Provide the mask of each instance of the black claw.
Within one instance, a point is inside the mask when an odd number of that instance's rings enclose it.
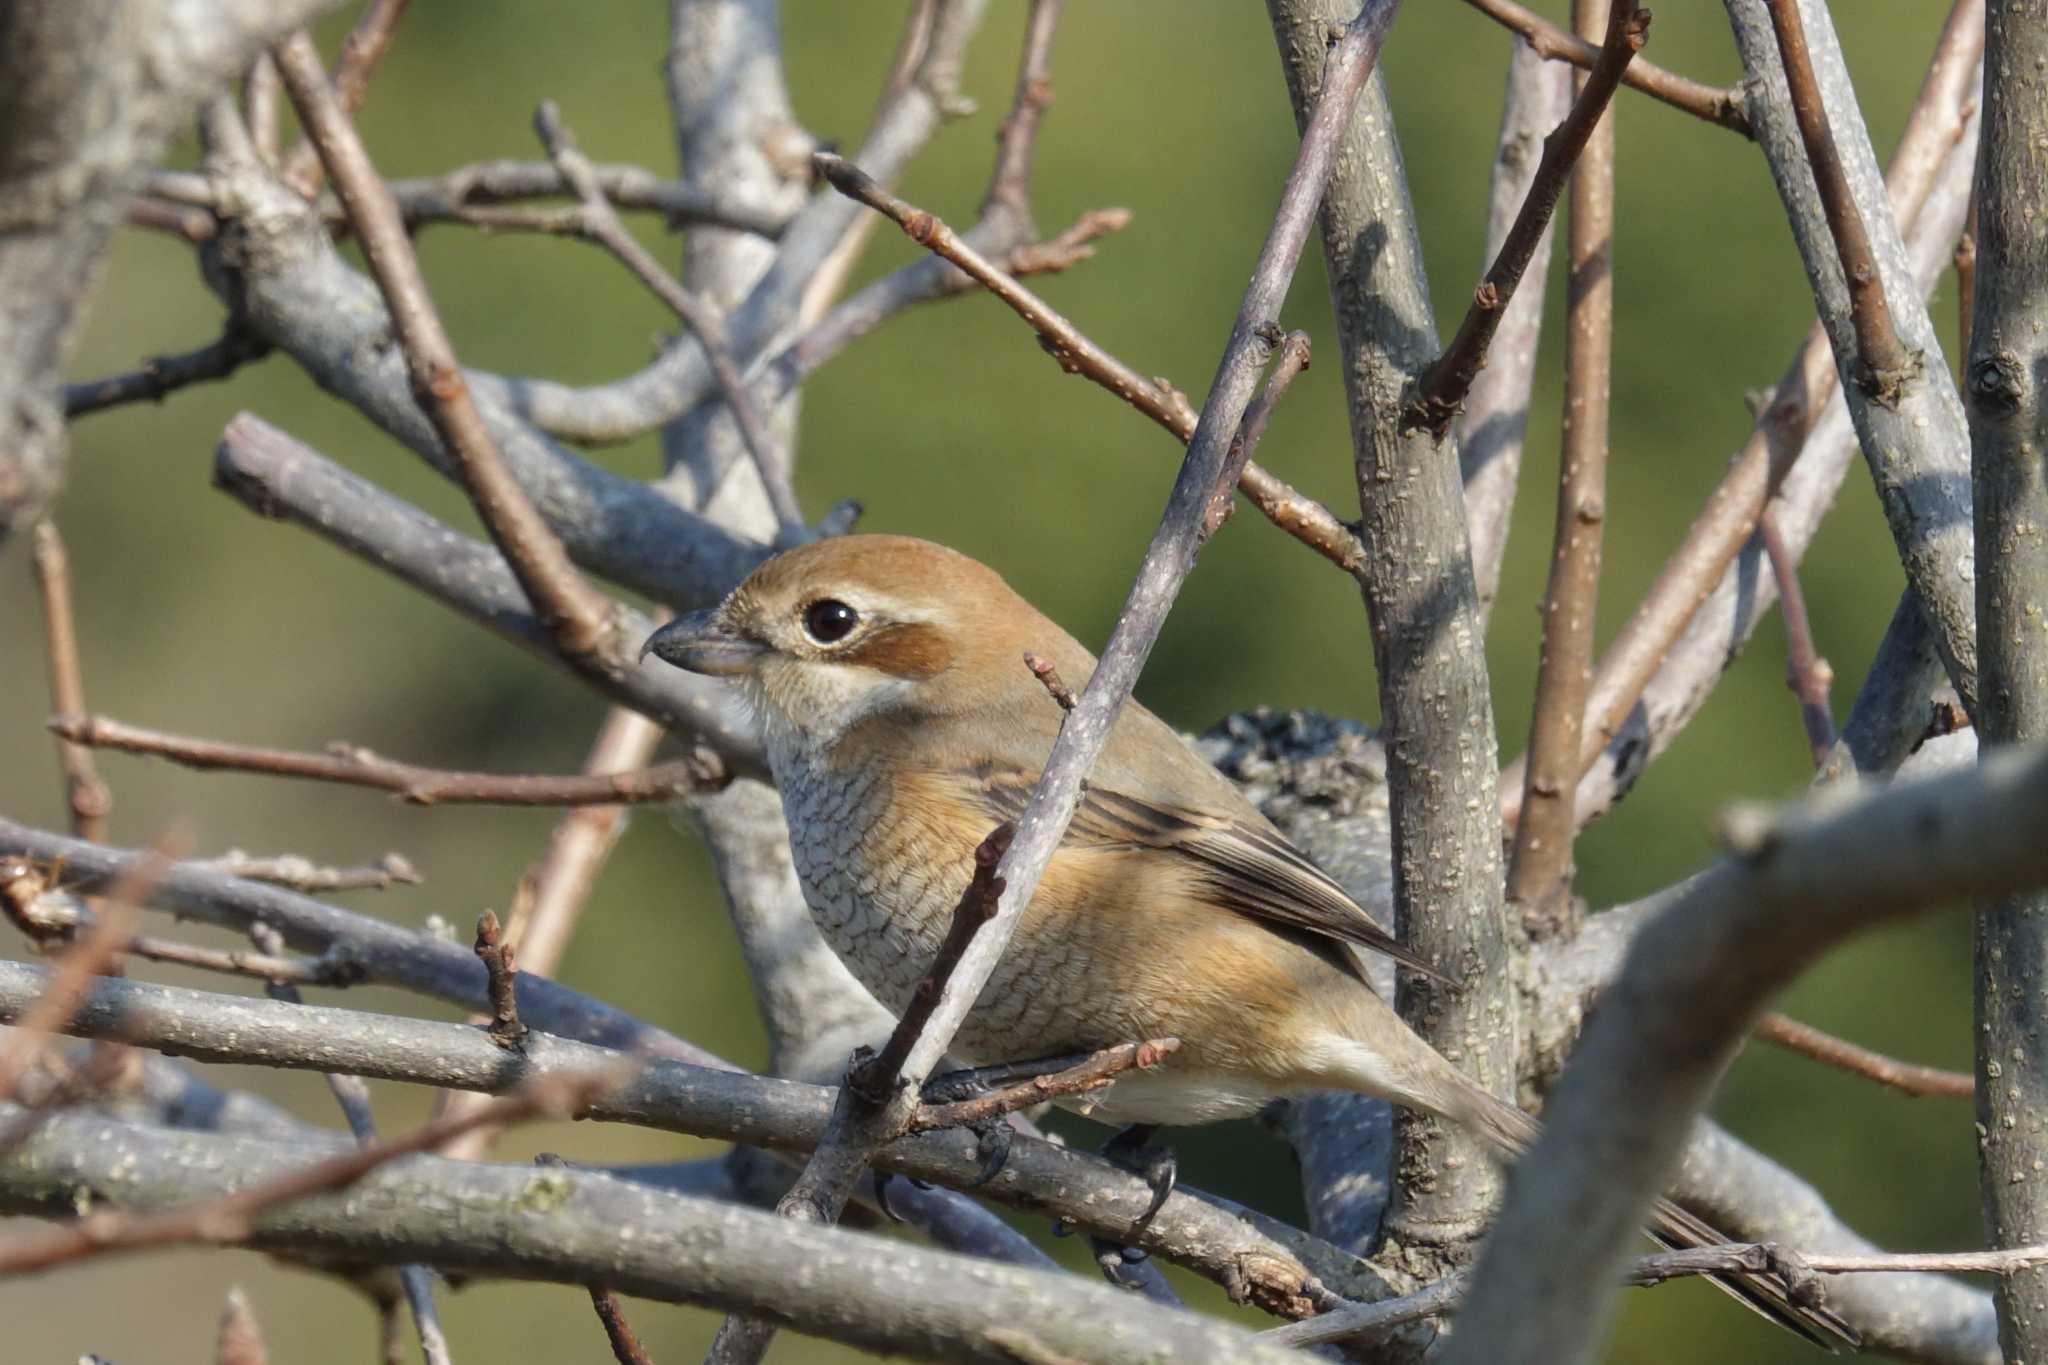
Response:
[[[1130,1125],[1112,1136],[1102,1149],[1101,1155],[1117,1166],[1139,1176],[1151,1188],[1153,1197],[1147,1209],[1137,1221],[1141,1225],[1151,1220],[1161,1209],[1177,1184],[1177,1158],[1172,1149],[1149,1144],[1155,1130],[1155,1125]]]
[[[897,1176],[893,1172],[877,1171],[874,1175],[874,1189],[876,1205],[881,1213],[891,1222],[900,1223],[905,1221],[900,1213],[893,1208],[889,1196],[889,1189]]]
[[[978,1188],[992,1181],[1006,1166],[1011,1150],[1012,1128],[1006,1120],[999,1118],[985,1126],[977,1128],[977,1152],[981,1163],[976,1175],[967,1188]]]

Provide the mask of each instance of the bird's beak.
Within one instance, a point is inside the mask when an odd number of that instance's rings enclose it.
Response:
[[[766,644],[731,633],[719,620],[716,609],[708,609],[677,618],[654,632],[643,645],[641,657],[651,652],[662,660],[693,673],[716,676],[736,676],[752,673],[768,650]]]

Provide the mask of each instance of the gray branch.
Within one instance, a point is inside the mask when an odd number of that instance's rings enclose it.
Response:
[[[757,1312],[784,1326],[875,1350],[939,1361],[1079,1361],[1126,1365],[1171,1360],[1285,1364],[1306,1358],[1219,1321],[1162,1308],[1138,1297],[1062,1274],[963,1258],[869,1235],[799,1224],[735,1205],[693,1198],[587,1171],[473,1164],[422,1156],[384,1166],[346,1189],[270,1209],[259,1216],[248,1243],[264,1250],[335,1255],[381,1264],[415,1260],[474,1275],[608,1285],[641,1297]],[[0,1211],[45,1217],[74,1218],[82,1201],[104,1208],[160,1210],[217,1198],[303,1164],[307,1157],[297,1145],[264,1139],[138,1128],[100,1118],[58,1114],[0,1164]]]
[[[223,85],[270,41],[335,6],[337,0],[226,0],[204,5],[173,0],[23,0],[0,8],[0,542],[14,525],[37,516],[60,483],[67,448],[61,381],[79,320],[113,235],[134,193],[200,99]]]
[[[1985,127],[1979,171],[1976,284],[1966,372],[1975,481],[1976,602],[1982,672],[1977,727],[1986,749],[2048,738],[2048,649],[2041,616],[2048,589],[2048,400],[2041,389],[2048,369],[2048,241],[2041,233],[2048,200],[2041,159],[2048,128],[2040,77],[2048,65],[2048,23],[2037,6],[1994,0],[1987,6]],[[1976,1106],[1981,1193],[1988,1247],[2001,1248],[2039,1241],[2048,1233],[2048,1189],[2040,1175],[2048,1161],[2048,1135],[2040,1120],[2048,1099],[2048,1039],[2044,1037],[2042,1001],[2048,994],[2048,896],[2038,893],[1982,905],[1977,919],[1975,964]],[[2048,1268],[2036,1267],[2001,1278],[1996,1290],[2001,1342],[2008,1361],[2037,1360],[2048,1353],[2048,1324],[2039,1307],[2048,1290]]]
[[[1651,1197],[1664,1184],[1690,1126],[1771,995],[1843,939],[1863,929],[1972,896],[1993,896],[2048,883],[2048,752],[2032,750],[1995,758],[1971,770],[1891,786],[1860,800],[1809,803],[1774,813],[1739,807],[1725,821],[1732,855],[1699,877],[1639,934],[1547,1107],[1549,1129],[1515,1170],[1505,1205],[1446,1360],[1455,1364],[1512,1358],[1541,1365],[1585,1359],[1609,1320],[1616,1278]]]
[[[1359,574],[1367,607],[1383,723],[1392,814],[1395,919],[1410,947],[1464,985],[1452,992],[1408,976],[1402,1013],[1423,1038],[1490,1090],[1512,1096],[1517,1048],[1509,921],[1503,896],[1496,740],[1481,621],[1456,452],[1421,430],[1402,431],[1405,391],[1439,351],[1407,181],[1383,84],[1375,77],[1353,115],[1320,215],[1323,252],[1340,340],[1367,559]],[[1428,1175],[1402,1184],[1395,1218],[1409,1241],[1462,1244],[1478,1234],[1500,1188],[1498,1170],[1478,1138],[1405,1113],[1399,1123],[1403,1167]],[[1323,36],[1346,8],[1345,0],[1268,0],[1298,127],[1325,78]]]

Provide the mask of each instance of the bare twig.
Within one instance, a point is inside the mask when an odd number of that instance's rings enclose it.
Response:
[[[274,167],[279,164],[280,152],[282,90],[276,69],[267,52],[257,54],[250,63],[243,82],[243,113],[256,151],[266,164]]]
[[[1228,520],[1236,508],[1234,490],[1266,430],[1276,407],[1296,379],[1311,363],[1311,348],[1308,334],[1299,330],[1280,335],[1276,329],[1267,339],[1277,345],[1277,358],[1263,388],[1247,410],[1229,452],[1216,490],[1204,515],[1201,533],[1204,544]]]
[[[1521,818],[1516,827],[1505,892],[1533,931],[1557,932],[1569,922],[1570,882],[1583,718],[1590,683],[1605,517],[1613,332],[1614,127],[1603,106],[1619,70],[1642,40],[1644,15],[1631,0],[1610,0],[1603,60],[1585,80],[1573,120],[1591,107],[1571,183],[1564,423],[1551,571],[1542,610],[1543,626]],[[1575,20],[1582,33],[1600,24],[1600,0],[1575,0]]]
[[[733,356],[723,321],[708,301],[684,288],[626,229],[602,191],[593,170],[552,101],[544,101],[535,114],[535,127],[552,160],[583,202],[586,237],[607,249],[672,310],[700,344],[754,463],[779,526],[779,540],[794,544],[805,538],[802,515],[789,480],[790,459],[769,430],[766,417],[757,406]]]
[[[270,347],[232,324],[217,340],[192,351],[152,357],[134,371],[64,386],[65,416],[73,418],[132,402],[160,402],[174,391],[193,384],[224,379],[248,363],[268,355]]]
[[[918,1132],[987,1122],[1054,1099],[1081,1094],[1107,1086],[1128,1071],[1150,1069],[1180,1047],[1178,1038],[1160,1038],[1103,1049],[1075,1065],[982,1096],[946,1104],[920,1104],[908,1122],[907,1131]]]
[[[1016,86],[1009,111],[1000,126],[996,161],[983,206],[984,216],[992,203],[1028,218],[1030,177],[1040,121],[1052,100],[1050,57],[1053,38],[1064,7],[1064,0],[1034,0],[1029,14]]]
[[[45,631],[45,656],[51,705],[60,712],[84,712],[86,703],[77,636],[69,559],[63,538],[52,521],[39,522],[34,529],[33,562],[41,596]],[[103,838],[112,803],[111,791],[98,774],[89,749],[61,737],[57,744],[59,763],[64,776],[73,835],[95,841]]]
[[[593,1286],[588,1291],[595,1311],[601,1322],[618,1365],[653,1365],[652,1360],[626,1320],[616,1292],[606,1287]]]
[[[322,69],[310,37],[302,32],[282,41],[273,52],[288,91],[353,220],[401,341],[414,394],[454,460],[478,511],[540,616],[549,625],[565,655],[574,660],[595,662],[606,654],[613,634],[605,599],[584,582],[522,488],[509,473],[475,403],[426,288],[394,200],[377,175]]]
[[[258,1321],[244,1291],[238,1285],[229,1289],[217,1331],[214,1365],[269,1365],[269,1356]]]
[[[211,1202],[153,1213],[128,1213],[107,1209],[91,1212],[71,1224],[0,1241],[0,1274],[23,1274],[111,1254],[185,1243],[225,1245],[247,1238],[259,1213],[307,1196],[347,1186],[389,1162],[427,1150],[475,1123],[573,1117],[626,1078],[616,1070],[594,1076],[554,1076],[528,1083],[520,1092],[500,1099],[474,1116],[426,1124],[400,1137],[378,1141],[265,1180]]]
[[[487,1031],[493,1040],[506,1047],[516,1047],[529,1031],[518,1017],[516,986],[518,972],[513,948],[502,940],[499,922],[494,912],[486,910],[478,917],[474,952],[485,965],[492,1016]]]
[[[409,0],[368,0],[361,17],[343,42],[333,76],[334,91],[344,113],[351,116],[360,111],[366,97],[369,80],[387,50]],[[280,179],[309,199],[318,192],[322,177],[321,157],[312,142],[303,135],[281,159],[277,158],[274,145],[270,159],[279,166]]]
[[[1645,61],[1636,61],[1624,72],[1623,83],[1687,113],[1747,136],[1752,136],[1740,88],[1711,88]],[[1512,0],[1468,0],[1474,7],[1521,36],[1545,59],[1565,61],[1590,72],[1599,62],[1602,48],[1561,28]]]
[[[1053,701],[1062,711],[1071,712],[1076,704],[1075,696],[1051,660],[1028,650],[1023,657],[1025,666],[1039,681]]]
[[[889,217],[917,243],[958,267],[1029,323],[1062,370],[1085,377],[1125,401],[1186,444],[1193,436],[1195,420],[1183,397],[1164,382],[1142,376],[1092,341],[1062,315],[982,256],[941,220],[888,192],[851,163],[825,152],[813,158],[820,173],[839,191]],[[1252,461],[1239,478],[1239,488],[1276,525],[1348,572],[1355,572],[1363,553],[1355,533],[1323,507]]]
[[[1876,258],[1835,145],[1807,46],[1797,0],[1767,0],[1794,112],[1846,282],[1857,345],[1857,382],[1875,400],[1890,405],[1917,362],[1902,344],[1894,328]]]
[[[1977,251],[1977,200],[1973,193],[1963,233],[1956,245],[1953,258],[1958,292],[1958,365],[1966,364],[1970,351],[1974,317]]]
[[[1604,121],[1607,108],[1631,62],[1647,40],[1651,14],[1626,0],[1611,4],[1604,43],[1566,120],[1545,141],[1541,161],[1515,223],[1478,288],[1457,332],[1440,357],[1422,374],[1404,415],[1406,425],[1427,427],[1441,438],[1447,431],[1486,360],[1491,342],[1548,226],[1557,201],[1597,126],[1608,129],[1602,138],[1611,143],[1611,123]],[[1575,200],[1573,222],[1579,217]]]
[[[424,879],[408,859],[396,852],[387,853],[373,863],[354,867],[323,866],[297,854],[255,858],[237,850],[231,850],[206,862],[216,870],[301,891],[385,890],[397,885],[417,885]]]
[[[690,792],[721,787],[730,777],[718,759],[709,752],[635,771],[573,775],[497,774],[434,769],[389,759],[360,746],[337,742],[320,754],[206,740],[150,730],[100,716],[61,715],[50,720],[50,729],[72,743],[160,757],[201,771],[224,770],[343,783],[386,791],[413,805],[480,804],[559,806],[607,806],[669,801]]]
[[[1911,1095],[1969,1099],[1974,1094],[1974,1078],[1966,1073],[1904,1062],[1867,1049],[1779,1013],[1767,1014],[1753,1032],[1760,1040]]]
[[[1817,650],[1798,579],[1797,563],[1767,504],[1758,522],[1758,533],[1778,584],[1786,635],[1786,683],[1800,703],[1802,718],[1816,768],[1824,767],[1836,741],[1830,702],[1833,670]]]

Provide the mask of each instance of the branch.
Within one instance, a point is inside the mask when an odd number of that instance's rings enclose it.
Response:
[[[2031,751],[1994,758],[1971,770],[1891,787],[1859,801],[1810,804],[1773,813],[1738,807],[1724,821],[1732,855],[1698,878],[1638,935],[1619,980],[1607,992],[1550,1103],[1546,1133],[1520,1164],[1448,1357],[1453,1362],[1498,1360],[1502,1351],[1535,1363],[1582,1359],[1608,1320],[1615,1274],[1646,1205],[1666,1178],[1686,1131],[1769,996],[1849,934],[1972,895],[1993,895],[2048,882],[2048,754]]]
[[[1624,71],[1622,81],[1627,85],[1684,112],[1744,135],[1752,137],[1743,90],[1711,88],[1645,61],[1635,61]],[[1474,7],[1523,38],[1546,60],[1566,62],[1588,72],[1598,65],[1603,49],[1547,20],[1512,0],[1468,0]]]
[[[464,380],[452,346],[433,305],[394,201],[377,175],[347,115],[325,77],[310,36],[302,32],[278,44],[272,52],[285,86],[351,217],[388,306],[404,355],[415,399],[431,419],[481,517],[540,618],[549,626],[566,656],[577,662],[600,660],[614,642],[603,598],[581,580],[566,552],[505,465]]]
[[[262,1213],[244,1241],[254,1247],[380,1264],[416,1259],[468,1274],[612,1286],[643,1298],[768,1312],[780,1323],[883,1353],[1008,1365],[1023,1361],[1075,1360],[1090,1365],[1140,1365],[1166,1354],[1178,1361],[1298,1365],[1302,1356],[1255,1341],[1239,1327],[1153,1305],[1134,1296],[1061,1273],[992,1265],[866,1235],[798,1225],[743,1208],[654,1190],[598,1173],[456,1163],[423,1156],[373,1169],[340,1194],[313,1195]],[[302,1148],[272,1140],[175,1134],[98,1119],[64,1115],[17,1156],[0,1164],[0,1202],[10,1211],[70,1218],[73,1190],[136,1213],[218,1198],[239,1185],[288,1178],[303,1166]],[[919,1307],[914,1315],[900,1311],[907,1293]]]
[[[1496,598],[1520,468],[1535,376],[1553,234],[1549,226],[1539,236],[1524,275],[1524,285],[1503,310],[1487,365],[1474,381],[1456,426],[1474,571],[1484,623]],[[1529,192],[1541,158],[1542,142],[1569,113],[1572,81],[1567,68],[1546,63],[1524,40],[1513,38],[1502,118],[1491,180],[1485,259],[1497,258]]]
[[[272,348],[231,324],[216,341],[188,352],[152,357],[136,370],[98,380],[67,384],[63,393],[65,417],[74,418],[124,404],[144,401],[160,403],[176,390],[195,384],[225,379],[247,364],[266,357]]]
[[[332,79],[335,95],[343,114],[352,117],[363,108],[369,80],[387,51],[410,0],[369,0],[355,25],[343,40]],[[309,199],[318,192],[322,177],[321,157],[311,138],[304,135],[276,162],[282,181]]]
[[[1179,392],[1162,382],[1143,377],[1092,341],[1061,314],[1000,270],[938,218],[884,190],[856,166],[825,152],[815,158],[821,174],[841,193],[887,216],[918,244],[962,270],[1031,325],[1043,346],[1065,372],[1078,374],[1113,393],[1187,444],[1194,436],[1196,421]],[[1329,512],[1253,462],[1246,465],[1238,486],[1273,523],[1348,572],[1354,572],[1363,552],[1356,535]]]
[[[336,742],[324,753],[310,753],[199,739],[146,729],[101,716],[61,715],[51,718],[49,728],[70,743],[160,757],[202,771],[224,770],[325,781],[389,791],[410,805],[479,804],[534,806],[618,805],[666,802],[693,791],[719,788],[731,778],[710,752],[636,771],[571,775],[498,774],[434,769],[385,758],[361,746]]]
[[[1647,17],[1631,0],[1609,0],[1604,60],[1585,81],[1573,118],[1586,117],[1571,182],[1568,258],[1564,422],[1550,576],[1541,608],[1542,628],[1521,819],[1516,823],[1505,894],[1537,935],[1564,930],[1571,919],[1571,873],[1582,728],[1591,672],[1605,517],[1613,338],[1614,126],[1602,113],[1616,78],[1642,40]],[[1576,0],[1573,13],[1582,32],[1598,22],[1598,0]]]
[[[1829,696],[1833,678],[1832,668],[1817,650],[1797,574],[1797,562],[1768,504],[1759,518],[1758,533],[1779,590],[1786,635],[1786,683],[1800,703],[1802,719],[1816,768],[1824,768],[1836,742]]]
[[[246,413],[230,422],[216,451],[215,485],[260,515],[293,521],[546,660],[567,666],[551,633],[530,613],[517,582],[496,550],[457,532],[336,465],[292,437]],[[669,667],[637,661],[601,675],[577,673],[614,701],[635,708],[672,732],[696,736],[736,772],[757,771],[762,766],[757,735],[728,688]],[[621,639],[655,629],[654,620],[617,604],[612,609]]]
[[[1568,181],[1578,183],[1572,172],[1597,127],[1607,127],[1606,140],[1611,141],[1611,124],[1603,124],[1604,115],[1632,59],[1646,43],[1651,15],[1625,0],[1610,5],[1605,43],[1565,121],[1544,139],[1542,156],[1520,210],[1479,286],[1454,338],[1418,381],[1403,420],[1406,427],[1427,427],[1439,440],[1446,436],[1478,373],[1486,365],[1490,346],[1521,281],[1547,231],[1558,200]]]
[[[33,563],[43,606],[46,665],[51,706],[60,711],[84,711],[86,702],[78,646],[68,550],[54,522],[39,522],[34,531]],[[112,804],[112,793],[98,773],[88,750],[62,738],[57,745],[60,767],[64,775],[73,835],[90,840],[102,839]]]
[[[1913,1096],[1971,1098],[1975,1088],[1972,1075],[1904,1062],[1856,1045],[1779,1013],[1767,1014],[1754,1031],[1757,1039]]]

